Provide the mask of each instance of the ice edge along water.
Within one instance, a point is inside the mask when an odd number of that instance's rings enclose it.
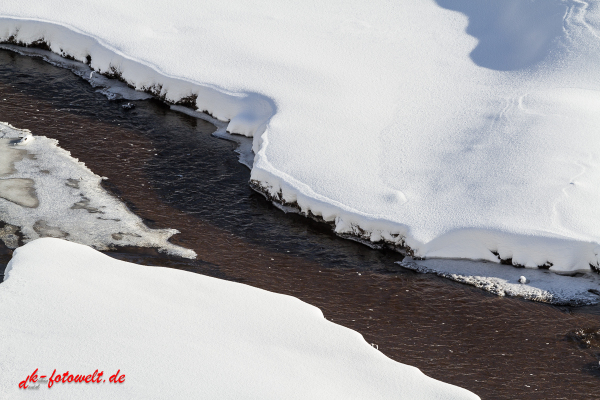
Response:
[[[8,124],[0,122],[0,215],[0,220],[9,224],[0,231],[0,239],[10,248],[17,247],[16,227],[20,228],[25,244],[40,237],[73,238],[79,243],[101,250],[107,250],[125,246],[155,247],[160,251],[186,258],[196,258],[196,252],[170,243],[168,239],[178,231],[171,229],[150,229],[119,200],[106,192],[100,185],[102,178],[91,171],[82,163],[72,157],[69,152],[59,147],[56,140],[32,134],[27,130],[18,129]]]
[[[509,265],[478,261],[453,259],[431,259],[421,260],[407,257],[402,261],[396,263],[403,267],[421,273],[431,273],[458,282],[470,285],[502,297],[507,296],[518,297],[528,300],[564,306],[575,306],[594,305],[600,303],[600,278],[599,274],[581,273],[566,275],[554,273],[544,269],[519,268]]]
[[[252,165],[251,186],[274,202],[283,205],[285,211],[298,210],[304,214],[330,223],[337,234],[375,247],[387,245],[400,250],[406,249],[410,256],[431,258],[440,257],[480,259],[497,263],[508,259],[514,264],[530,268],[545,267],[557,272],[589,272],[598,268],[600,248],[597,243],[546,234],[540,235],[509,233],[497,228],[462,228],[424,243],[412,237],[409,226],[359,211],[317,193],[310,187],[290,175],[276,169],[270,162],[267,156],[269,122],[277,110],[274,100],[257,93],[233,93],[213,85],[205,85],[164,74],[155,67],[132,59],[98,39],[84,34],[73,28],[42,21],[4,17],[0,19],[3,29],[0,33],[0,41],[22,45],[35,45],[49,48],[54,53],[88,64],[92,69],[108,76],[118,78],[137,90],[148,92],[170,103],[192,106],[211,115],[218,120],[227,123],[227,132],[252,137],[255,156]],[[519,99],[519,107],[526,111],[527,102],[536,101],[535,95]],[[407,202],[406,196],[399,192],[393,194],[395,202]],[[507,102],[505,112],[510,109],[511,102]]]

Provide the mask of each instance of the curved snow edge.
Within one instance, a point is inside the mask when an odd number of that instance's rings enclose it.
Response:
[[[286,178],[279,179],[273,174],[257,167],[257,162],[266,163],[266,159],[259,159],[260,154],[255,157],[255,163],[252,172],[251,187],[271,201],[294,210],[309,218],[329,224],[338,236],[357,241],[375,249],[389,248],[417,259],[431,259],[436,258],[478,260],[511,265],[517,267],[546,269],[558,273],[591,272],[600,273],[600,247],[597,243],[580,241],[566,238],[547,236],[542,232],[538,236],[510,233],[488,229],[466,228],[456,230],[440,236],[427,243],[420,242],[411,237],[409,227],[374,216],[366,215],[321,197],[305,187],[306,192],[295,189]]]
[[[26,364],[50,343],[66,338],[70,340],[68,349],[54,348],[54,354],[43,353],[52,362],[62,364],[76,357],[92,359],[96,353],[104,354],[103,364],[139,371],[133,379],[135,398],[195,398],[197,393],[204,393],[206,398],[252,398],[269,399],[292,398],[345,399],[352,398],[475,399],[479,397],[465,389],[431,378],[415,367],[394,361],[366,341],[360,333],[327,320],[320,309],[297,298],[234,282],[171,268],[145,266],[114,259],[87,246],[54,238],[41,238],[17,249],[7,267],[5,280],[0,286],[0,300],[5,307],[0,315],[0,327],[6,350],[0,353],[0,363],[14,365]],[[201,371],[189,391],[173,391],[172,387],[151,378],[158,363],[171,372],[170,382],[189,389],[189,380],[184,373],[192,369]],[[68,398],[132,398],[131,392],[106,393],[79,385],[80,392]],[[9,384],[21,373],[13,368],[10,376],[0,381],[0,394],[8,393]],[[91,348],[90,342],[94,343],[95,352],[90,357],[80,357]],[[231,365],[246,362],[231,375]],[[10,392],[18,393],[17,385],[10,385]],[[34,309],[35,318],[22,318],[24,314],[31,315]],[[31,349],[31,342],[38,346],[34,351],[20,349]],[[115,330],[119,332],[119,341],[113,338]],[[232,376],[237,387],[231,390]],[[26,339],[18,332],[28,332]],[[19,398],[8,394],[2,398]],[[95,313],[80,311],[93,309]]]
[[[305,215],[329,223],[339,236],[355,240],[376,248],[386,246],[415,257],[425,258],[457,258],[498,262],[531,268],[548,268],[555,272],[593,271],[600,272],[600,244],[558,237],[542,232],[537,235],[523,235],[486,229],[465,228],[450,232],[424,243],[412,238],[409,226],[364,213],[315,193],[311,188],[275,168],[268,160],[266,153],[268,142],[268,122],[276,112],[275,101],[259,93],[234,93],[207,83],[197,83],[169,76],[152,65],[130,58],[98,39],[76,29],[46,21],[22,19],[11,17],[0,17],[0,42],[30,47],[42,47],[64,57],[88,64],[94,70],[109,77],[120,79],[136,90],[148,92],[168,103],[192,106],[222,121],[228,121],[227,132],[253,137],[254,162],[251,173],[251,186],[274,202],[293,207]]]
[[[48,50],[63,57],[85,63],[92,69],[108,77],[121,80],[136,90],[147,92],[168,103],[193,106],[221,121],[229,121],[227,131],[250,137],[259,135],[265,130],[267,122],[275,112],[275,106],[272,100],[258,93],[231,93],[211,85],[188,81],[167,75],[156,67],[141,60],[131,59],[102,41],[72,27],[39,20],[30,20],[0,16],[0,43],[13,44],[26,47],[36,47]]]

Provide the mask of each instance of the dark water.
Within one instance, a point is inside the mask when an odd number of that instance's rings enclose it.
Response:
[[[281,212],[248,187],[249,171],[237,161],[233,143],[211,137],[213,125],[173,111],[157,101],[136,102],[135,110],[124,110],[121,103],[108,100],[70,72],[37,60],[0,50],[0,119],[20,128],[30,128],[33,133],[58,139],[60,146],[68,150],[97,174],[108,177],[106,188],[119,197],[151,227],[176,228],[181,232],[171,241],[197,251],[199,260],[182,260],[158,254],[151,250],[123,249],[109,254],[115,257],[142,264],[166,266],[205,274],[295,296],[322,309],[327,318],[360,332],[368,342],[377,344],[382,352],[395,360],[416,366],[429,376],[467,388],[485,399],[595,399],[600,377],[597,367],[600,348],[593,334],[600,323],[597,307],[578,310],[497,297],[473,288],[428,275],[416,274],[393,265],[401,256],[393,252],[377,251],[333,235],[327,226]],[[7,262],[9,253],[0,250],[0,265]]]

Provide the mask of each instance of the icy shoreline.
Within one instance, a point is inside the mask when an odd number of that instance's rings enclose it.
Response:
[[[501,297],[505,296],[518,297],[528,300],[556,305],[578,307],[578,306],[595,305],[600,303],[600,276],[595,273],[577,273],[572,276],[556,274],[543,269],[517,268],[511,265],[504,265],[486,262],[466,260],[434,259],[418,260],[407,257],[402,261],[396,263],[403,267],[421,273],[429,273],[461,283],[476,287]]]
[[[0,40],[25,45],[34,43],[48,48],[59,55],[87,63],[96,71],[122,80],[135,89],[149,92],[169,103],[191,105],[227,123],[227,132],[253,137],[254,158],[251,176],[252,187],[274,201],[331,224],[338,235],[354,239],[375,247],[383,245],[399,249],[405,248],[410,256],[430,258],[461,258],[499,262],[509,260],[513,264],[530,268],[543,267],[558,272],[588,272],[598,267],[600,249],[594,228],[587,225],[580,231],[553,222],[536,225],[539,218],[530,217],[528,225],[521,227],[516,199],[506,203],[515,211],[499,220],[492,220],[503,212],[501,207],[493,214],[473,217],[467,205],[460,218],[453,220],[439,234],[419,233],[419,221],[426,221],[428,213],[441,211],[436,203],[434,209],[422,208],[413,200],[415,188],[407,191],[393,183],[381,194],[379,186],[369,193],[370,183],[358,190],[365,192],[366,197],[355,204],[364,205],[362,210],[343,201],[343,189],[336,200],[324,193],[338,186],[324,184],[333,176],[309,177],[304,171],[298,177],[278,168],[284,164],[289,171],[295,165],[271,150],[274,140],[281,148],[281,122],[276,123],[278,130],[273,131],[273,118],[280,115],[280,99],[232,85],[219,86],[192,78],[203,74],[189,74],[181,79],[159,68],[160,64],[128,57],[108,39],[103,40],[74,28],[36,20],[4,17],[0,20],[3,28]],[[476,70],[480,85],[492,86],[511,79],[519,85],[509,90],[528,90],[516,100],[505,96],[503,110],[488,129],[513,129],[510,124],[505,127],[508,114],[518,112],[514,125],[521,121],[526,127],[531,121],[522,118],[545,118],[553,112],[568,110],[571,104],[560,103],[569,98],[576,105],[595,101],[593,90],[583,96],[582,92],[549,90],[541,95],[529,91],[538,81],[546,85],[538,76],[545,70],[550,70],[559,55],[553,55],[545,66],[514,73],[493,73],[480,68]],[[571,35],[569,40],[585,31],[577,31],[577,22],[587,17],[574,5],[567,16]],[[456,14],[427,8],[428,12],[447,22],[457,23]],[[478,113],[490,112],[507,92],[501,90],[496,100],[481,100],[489,109],[477,108]],[[588,114],[584,106],[572,113],[577,119]],[[377,204],[385,204],[387,212],[375,213]],[[552,217],[562,205],[556,199]],[[117,43],[123,48],[131,48],[128,41]],[[587,188],[588,183],[575,185],[567,188]],[[318,182],[316,192],[307,182]],[[525,203],[529,192],[525,191],[520,195]],[[581,213],[581,207],[575,212],[568,210],[568,215]],[[312,159],[320,166],[326,160]],[[516,186],[516,182],[506,182],[505,186]],[[585,202],[595,193],[586,193]],[[447,209],[446,214],[452,214],[457,209]],[[537,125],[530,125],[537,136]],[[459,32],[454,25],[448,31]],[[407,179],[400,174],[393,179]],[[490,204],[499,204],[499,200],[493,199]],[[329,163],[330,168],[344,170]],[[449,185],[462,183],[458,181],[445,183]],[[576,42],[571,46],[581,51]],[[373,160],[365,160],[373,168]],[[408,206],[411,211],[399,212]],[[529,76],[532,80],[531,84],[525,83]],[[492,199],[495,193],[485,193]],[[548,35],[553,35],[553,30],[549,28]],[[313,118],[322,118],[321,112]],[[430,134],[418,140],[427,140]],[[289,103],[283,109],[289,111]],[[314,145],[307,142],[308,149]],[[461,49],[469,47],[463,43]]]
[[[107,250],[128,246],[151,247],[172,255],[187,258],[196,258],[196,252],[170,243],[168,239],[179,231],[172,229],[150,229],[119,200],[106,192],[101,186],[102,177],[95,174],[67,151],[59,147],[56,140],[16,128],[0,121],[0,221],[8,223],[0,233],[0,238],[8,248],[15,249],[18,244],[15,234],[18,228],[25,243],[41,237],[67,238],[99,250]],[[25,144],[20,144],[20,136],[28,139]]]

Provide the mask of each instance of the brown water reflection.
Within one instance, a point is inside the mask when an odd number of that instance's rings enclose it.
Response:
[[[594,307],[577,311],[508,298],[500,298],[470,287],[432,276],[398,270],[392,262],[400,257],[394,254],[382,254],[350,242],[341,244],[318,224],[307,221],[298,222],[306,231],[306,241],[321,242],[323,255],[335,245],[343,267],[337,268],[323,259],[318,251],[300,251],[298,244],[277,246],[267,239],[257,239],[220,224],[205,214],[188,212],[185,207],[166,200],[176,195],[153,183],[152,162],[166,155],[137,118],[146,118],[150,112],[172,122],[171,128],[179,126],[205,136],[213,129],[209,124],[176,114],[156,104],[138,104],[138,114],[125,113],[118,104],[109,102],[63,71],[32,60],[0,53],[0,121],[60,140],[60,145],[98,174],[109,178],[107,186],[152,226],[181,230],[173,239],[175,243],[194,249],[199,255],[199,261],[179,260],[146,252],[122,251],[110,253],[116,257],[145,264],[162,265],[215,276],[294,296],[320,308],[328,319],[356,330],[388,356],[398,361],[416,366],[429,376],[467,388],[486,399],[595,399],[600,377],[597,370],[599,350],[596,346],[587,347],[567,335],[579,328],[587,329],[600,326],[600,317]],[[111,118],[82,111],[91,107],[80,99],[44,95],[44,81],[76,87],[115,116]],[[223,162],[215,167],[215,176],[196,176],[195,180],[215,180],[217,175],[226,177],[236,163],[231,144],[209,137],[214,144],[202,151],[217,153]],[[257,207],[286,223],[286,217],[257,197],[252,197]],[[1,71],[10,68],[29,71],[30,75],[19,78]],[[349,257],[364,259],[364,267],[346,262],[344,251],[353,253]],[[242,196],[250,196],[244,187],[240,193],[230,193],[234,204]],[[207,188],[202,196],[213,196]],[[180,171],[187,176],[195,171]],[[376,263],[369,257],[378,257]]]

